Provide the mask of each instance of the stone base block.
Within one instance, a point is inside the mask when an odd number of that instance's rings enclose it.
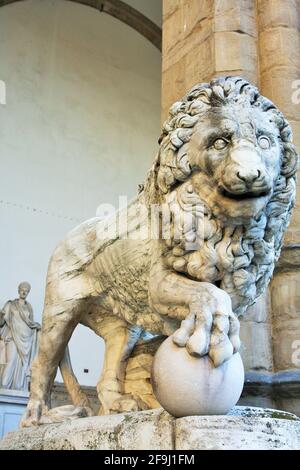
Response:
[[[176,419],[161,409],[132,413],[78,419],[58,424],[50,424],[32,428],[23,429],[9,433],[0,443],[1,450],[100,450],[202,450],[221,449],[227,450],[282,449],[291,450],[300,449],[300,419],[291,414],[276,410],[251,407],[235,407],[227,416],[195,416]]]

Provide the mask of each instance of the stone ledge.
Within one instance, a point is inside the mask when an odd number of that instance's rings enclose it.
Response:
[[[265,397],[267,396],[275,400],[279,398],[300,398],[300,369],[294,369],[292,370],[274,372],[247,372],[245,375],[245,380],[243,392],[243,396],[260,396]]]
[[[16,390],[4,389],[0,388],[0,403],[10,404],[14,404],[27,405],[29,397],[29,392]]]
[[[0,450],[168,450],[249,449],[300,449],[300,420],[293,414],[274,410],[250,407],[235,407],[227,416],[197,416],[175,419],[167,413],[161,409],[133,413],[77,419],[58,424],[45,425],[35,428],[28,428],[9,433],[0,443]]]

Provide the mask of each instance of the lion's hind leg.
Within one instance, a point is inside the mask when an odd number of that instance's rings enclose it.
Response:
[[[32,365],[32,374],[30,388],[30,397],[25,414],[21,422],[21,426],[25,427],[39,424],[42,416],[47,413],[50,405],[50,401],[51,389],[54,381],[58,366],[64,355],[67,345],[74,330],[79,321],[83,306],[81,301],[67,301],[59,304],[51,305],[46,305],[43,315],[43,320],[42,327],[39,339],[39,347],[38,354]]]
[[[96,332],[105,340],[105,353],[103,371],[100,379],[97,385],[98,396],[101,404],[99,414],[106,414],[138,410],[138,405],[134,398],[130,395],[124,395],[124,379],[127,361],[135,345],[140,337],[142,329],[136,326],[134,327],[130,325],[125,321],[114,316],[109,316],[104,318]]]

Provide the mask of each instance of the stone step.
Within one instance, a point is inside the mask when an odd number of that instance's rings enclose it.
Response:
[[[213,449],[226,450],[282,449],[291,450],[300,449],[300,419],[293,414],[277,410],[251,407],[244,407],[236,406],[227,416],[194,416],[176,419],[163,410],[158,409],[139,412],[86,418],[71,420],[61,423],[42,425],[38,427],[28,428],[9,433],[0,443],[0,450],[154,450],[209,450]]]

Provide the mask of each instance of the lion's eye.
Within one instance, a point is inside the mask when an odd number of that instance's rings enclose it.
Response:
[[[259,137],[258,142],[259,146],[263,149],[266,150],[270,148],[271,144],[271,143],[268,137],[264,136],[260,136],[262,137]]]
[[[216,150],[221,150],[225,148],[228,144],[229,143],[225,140],[221,138],[220,138],[216,140],[213,145]]]

